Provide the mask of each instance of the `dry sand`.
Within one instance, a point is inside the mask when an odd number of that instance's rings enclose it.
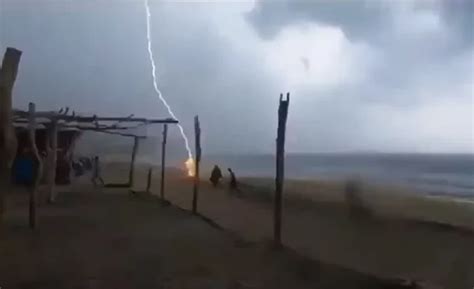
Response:
[[[474,203],[442,198],[425,197],[396,189],[365,187],[362,195],[365,203],[371,212],[371,216],[355,217],[350,213],[344,200],[343,187],[340,183],[305,181],[289,181],[286,186],[284,215],[283,240],[284,244],[306,256],[329,263],[336,264],[359,271],[386,277],[420,280],[448,289],[461,288],[473,288],[474,282]],[[272,235],[272,179],[241,179],[241,194],[233,194],[229,192],[225,183],[217,189],[210,186],[203,176],[199,199],[199,212],[226,228],[249,240],[269,240]],[[191,189],[179,172],[168,174],[166,198],[183,208],[189,209],[191,205]],[[159,179],[154,179],[152,191],[158,192]]]
[[[203,180],[200,192],[198,209],[201,214],[211,219],[226,231],[219,230],[186,212],[172,207],[161,207],[155,197],[137,195],[132,197],[123,190],[103,189],[95,191],[90,184],[73,186],[59,195],[58,204],[41,208],[40,230],[31,233],[26,227],[26,195],[16,194],[9,198],[7,226],[2,229],[0,237],[0,285],[9,288],[219,288],[335,288],[400,288],[384,285],[378,278],[397,278],[421,280],[432,285],[428,288],[471,289],[474,284],[474,235],[472,231],[472,207],[463,203],[417,197],[415,202],[409,194],[364,190],[364,198],[371,207],[372,215],[354,217],[346,207],[340,184],[316,182],[288,182],[285,192],[283,243],[294,251],[274,252],[267,244],[272,235],[271,180],[259,179],[245,179],[240,194],[231,194],[225,185],[215,189]],[[192,181],[171,168],[167,173],[166,198],[181,208],[190,209]],[[129,174],[125,165],[110,164],[103,169],[105,182],[123,182]],[[136,175],[135,190],[145,189],[146,169],[140,167]],[[159,194],[159,169],[155,169],[151,192]]]
[[[377,278],[335,266],[312,261],[289,250],[274,250],[266,243],[249,243],[185,211],[172,206],[163,206],[156,197],[144,195],[130,195],[126,190],[110,189],[94,190],[91,185],[76,185],[66,190],[62,189],[55,205],[43,205],[40,209],[39,227],[34,231],[29,230],[26,223],[27,196],[25,192],[15,192],[8,196],[8,213],[5,226],[0,229],[0,287],[11,289],[61,289],[82,288],[86,289],[155,288],[178,289],[292,289],[318,288],[323,289],[356,288],[374,289],[385,288],[405,288]]]

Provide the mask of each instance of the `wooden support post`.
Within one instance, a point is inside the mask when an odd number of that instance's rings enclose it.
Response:
[[[153,169],[151,166],[148,171],[147,180],[146,193],[149,194],[150,194],[151,183],[152,177]]]
[[[29,124],[28,128],[29,132],[29,140],[31,148],[31,152],[33,160],[37,163],[37,169],[35,173],[32,187],[30,188],[29,203],[29,224],[32,229],[36,228],[37,224],[37,193],[42,176],[43,168],[42,160],[38,151],[36,144],[36,131],[35,108],[35,103],[29,103]]]
[[[56,180],[57,162],[57,154],[58,132],[58,123],[56,119],[53,119],[51,123],[48,128],[48,132],[49,136],[48,138],[49,142],[47,145],[47,172],[48,200],[51,203],[55,202],[56,197],[55,184]]]
[[[276,246],[280,247],[282,243],[281,237],[282,215],[282,195],[284,180],[284,172],[285,140],[286,126],[289,102],[289,94],[288,92],[286,100],[283,100],[283,94],[280,95],[279,107],[278,112],[278,124],[276,146],[276,173],[275,186],[274,211],[274,241]]]
[[[166,163],[165,165],[166,157],[166,149],[167,137],[168,125],[164,123],[163,132],[162,148],[161,155],[161,175],[160,192],[160,196],[162,200],[165,200],[165,171]]]
[[[193,191],[192,210],[193,214],[197,214],[197,206],[199,191],[200,175],[200,171],[199,167],[201,158],[201,152],[200,135],[201,133],[199,120],[198,116],[195,116],[194,122],[195,126],[194,125],[195,131],[195,155],[196,153],[195,160],[195,171],[194,182]]]
[[[17,141],[15,131],[12,124],[12,93],[18,70],[20,60],[22,52],[13,48],[7,48],[4,56],[0,70],[0,224],[2,224],[5,210],[5,196],[7,192],[11,187],[11,168],[16,155],[17,145]]]
[[[129,174],[129,180],[128,185],[131,189],[133,187],[134,183],[134,174],[136,155],[138,150],[139,144],[139,137],[134,137],[134,142],[131,159]]]

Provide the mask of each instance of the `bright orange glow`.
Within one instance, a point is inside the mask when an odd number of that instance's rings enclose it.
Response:
[[[195,175],[195,164],[194,159],[190,157],[185,161],[185,165],[187,170],[187,173],[189,177],[194,177]]]

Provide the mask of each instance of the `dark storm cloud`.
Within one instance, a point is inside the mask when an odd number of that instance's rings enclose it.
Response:
[[[306,2],[264,0],[250,13],[242,2],[230,4],[151,1],[153,49],[157,64],[158,84],[188,134],[192,135],[194,115],[199,114],[202,122],[204,153],[251,152],[273,152],[274,146],[278,93],[291,90],[292,96],[288,127],[288,151],[389,150],[472,151],[472,128],[467,121],[471,116],[472,50],[466,24],[471,20],[469,14],[462,10],[464,6],[426,4],[400,12],[391,5],[399,1],[350,1]],[[0,0],[0,47],[13,46],[24,51],[15,92],[14,106],[24,109],[29,101],[36,101],[40,109],[53,109],[67,105],[78,111],[91,113],[167,117],[167,113],[154,94],[146,46],[145,13],[142,1],[123,0],[107,1],[46,0],[41,2],[30,0]],[[170,131],[170,151],[181,157],[186,155],[177,129]],[[159,137],[160,132],[158,127],[152,132]],[[441,24],[436,19],[437,12],[442,18]]]
[[[15,90],[14,106],[24,109],[29,101],[36,101],[40,109],[55,109],[61,106],[69,106],[79,112],[98,113],[105,115],[141,115],[159,117],[169,117],[153,90],[150,65],[146,49],[145,14],[142,1],[79,1],[46,1],[41,4],[29,1],[3,2],[0,20],[0,47],[3,51],[7,45],[23,50],[20,73]],[[242,57],[241,51],[235,50],[230,42],[219,34],[214,23],[207,21],[210,5],[176,4],[151,1],[153,50],[156,60],[159,87],[190,136],[192,132],[194,115],[199,114],[203,128],[203,141],[205,152],[254,151],[268,151],[273,141],[272,130],[261,130],[256,124],[273,127],[273,113],[279,90],[266,85],[269,81],[251,57]],[[184,154],[182,142],[176,130],[172,129],[170,137],[174,149]],[[243,142],[235,141],[249,138],[253,141]],[[159,128],[153,132],[159,136]],[[269,109],[268,115],[262,104]]]
[[[474,33],[473,29],[474,25],[474,1],[468,0],[451,0],[453,1],[443,0],[441,7],[441,14],[447,23],[452,27],[459,38],[464,40],[467,44],[472,45],[474,40]]]
[[[270,0],[259,0],[253,10],[247,14],[247,18],[254,26],[260,35],[265,38],[272,37],[286,26],[296,23],[313,21],[322,24],[340,27],[350,39],[376,41],[383,37],[391,28],[394,9],[400,5],[410,4],[409,1],[357,1],[335,1],[325,0],[321,1],[289,0],[274,1]],[[470,0],[442,0],[440,1],[426,1],[412,2],[415,8],[421,10],[430,10],[439,12],[443,19],[462,41],[472,45],[473,33],[474,2]]]
[[[285,26],[295,23],[307,21],[316,21],[320,23],[336,26],[340,26],[349,36],[354,38],[365,37],[371,34],[379,28],[381,24],[386,22],[386,17],[389,12],[389,6],[383,1],[369,1],[362,3],[358,1],[296,1],[286,0],[280,1],[262,0],[257,2],[256,6],[247,16],[249,21],[254,25],[262,37],[272,37]]]
[[[468,51],[473,49],[473,1],[466,0],[422,1],[418,2],[400,1],[284,1],[261,0],[252,11],[247,14],[247,19],[263,39],[275,38],[284,28],[305,23],[311,23],[334,26],[341,29],[350,41],[366,43],[372,47],[378,60],[371,73],[371,83],[352,90],[359,98],[399,105],[416,104],[421,96],[404,92],[420,84],[434,86],[449,79],[453,83],[466,75],[472,75],[472,69],[468,61],[464,64],[460,64],[459,55],[468,55],[464,60],[470,60]],[[456,75],[456,69],[463,70],[463,75]],[[458,67],[452,68],[452,62],[459,63]],[[388,97],[394,93],[398,97]],[[425,28],[429,31],[417,31]],[[426,79],[428,74],[433,79]],[[438,16],[441,23],[436,22]]]

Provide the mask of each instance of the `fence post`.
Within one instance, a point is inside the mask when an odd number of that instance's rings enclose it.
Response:
[[[165,200],[165,169],[166,153],[167,133],[168,129],[168,125],[164,123],[163,130],[162,150],[161,155],[161,177],[160,190],[160,194],[161,200]]]
[[[53,119],[47,132],[49,135],[48,140],[49,138],[49,142],[47,145],[47,169],[46,176],[47,174],[48,194],[48,201],[51,203],[55,202],[56,197],[55,184],[56,180],[57,160],[57,155],[58,133],[58,123],[56,119]]]
[[[30,189],[29,200],[29,224],[31,229],[36,228],[37,222],[37,192],[42,176],[43,171],[43,167],[42,160],[39,154],[36,143],[36,130],[35,107],[35,103],[29,103],[29,112],[28,119],[29,117],[28,133],[31,149],[34,159],[37,163],[37,169],[34,175],[33,185]]]
[[[200,135],[201,133],[199,120],[198,116],[195,116],[194,120],[195,136],[195,172],[194,181],[193,192],[192,211],[195,215],[197,212],[197,205],[199,192],[200,174],[200,170],[199,168],[201,156],[201,150]]]
[[[12,124],[12,91],[16,78],[22,51],[12,48],[7,48],[5,52],[0,70],[0,161],[0,225],[3,221],[3,215],[5,211],[5,196],[8,190],[12,187],[11,180],[11,167],[16,154],[17,146],[17,142],[15,130]]]
[[[282,215],[282,195],[284,180],[284,172],[285,142],[286,124],[288,111],[289,101],[290,97],[288,92],[287,95],[286,100],[283,99],[283,94],[280,94],[279,106],[278,111],[278,124],[276,144],[276,170],[275,187],[274,210],[274,242],[277,247],[280,247],[282,243],[281,237]]]
[[[131,188],[133,188],[134,182],[134,173],[136,156],[139,144],[139,139],[136,135],[134,138],[134,142],[131,159],[129,174],[129,182],[128,186]]]

